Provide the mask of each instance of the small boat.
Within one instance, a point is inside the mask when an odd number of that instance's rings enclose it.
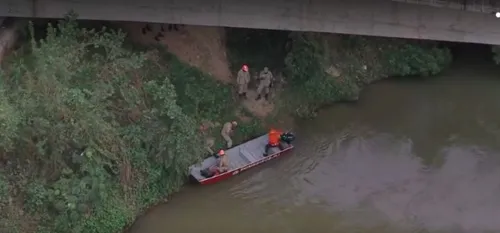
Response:
[[[256,138],[231,148],[225,151],[226,156],[228,156],[229,164],[229,170],[223,173],[207,175],[205,171],[215,167],[218,161],[216,157],[212,156],[206,159],[199,164],[193,165],[190,168],[190,176],[198,183],[203,185],[208,184],[213,184],[239,174],[244,171],[257,166],[281,156],[286,152],[291,150],[295,147],[290,142],[294,140],[281,141],[279,147],[270,148],[266,156],[264,156],[265,152],[265,148],[268,142],[268,134],[264,135]],[[291,137],[294,138],[293,134]]]

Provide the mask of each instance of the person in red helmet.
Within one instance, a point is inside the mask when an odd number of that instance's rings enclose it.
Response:
[[[219,173],[223,173],[229,170],[229,161],[227,155],[226,155],[224,150],[219,150],[218,155],[219,158],[218,159],[217,168]]]
[[[229,160],[224,150],[220,149],[217,153],[212,156],[214,156],[216,160],[214,165],[200,171],[201,175],[207,178],[229,171]]]
[[[237,78],[238,91],[238,95],[241,97],[246,98],[246,93],[248,89],[248,85],[250,81],[250,76],[249,69],[247,65],[243,65],[241,69],[238,71]]]

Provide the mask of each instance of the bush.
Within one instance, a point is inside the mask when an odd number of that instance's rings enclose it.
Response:
[[[298,33],[293,35],[293,43],[285,61],[285,74],[290,85],[289,93],[293,93],[287,97],[292,98],[288,103],[294,103],[290,107],[294,108],[295,114],[301,117],[309,117],[314,116],[314,110],[325,104],[350,99],[357,94],[358,89],[354,79],[348,78],[337,79],[328,74],[326,71],[332,62],[333,57],[329,54],[329,42],[326,37],[321,37],[321,34],[310,34]]]
[[[42,181],[34,180],[36,181],[34,181],[28,185],[26,192],[27,196],[27,199],[25,205],[26,209],[32,213],[43,210],[46,204],[47,195],[47,191]]]
[[[161,49],[163,56],[163,61],[169,64],[169,76],[178,93],[179,93],[178,99],[184,111],[185,112],[199,120],[206,119],[206,120],[217,121],[223,119],[227,119],[232,113],[228,113],[228,110],[236,108],[236,104],[231,97],[232,94],[231,89],[232,87],[216,81],[208,75],[179,61],[176,57]]]
[[[14,146],[13,141],[18,135],[18,127],[21,122],[19,111],[15,109],[13,105],[9,102],[6,95],[6,91],[3,86],[0,86],[0,129],[2,133],[0,136],[0,148],[5,148],[5,150],[10,150]],[[3,75],[1,78],[3,81],[5,78]]]
[[[0,232],[21,233],[20,226],[21,222],[17,216],[19,214],[14,210],[13,206],[13,202],[10,186],[7,177],[0,173],[0,228]]]
[[[8,182],[5,177],[1,174],[0,175],[0,205],[1,207],[3,203],[6,202],[9,196],[9,186]]]
[[[122,199],[117,198],[116,196],[113,196],[94,209],[94,214],[87,219],[86,219],[82,228],[84,233],[106,233],[115,232],[120,229],[129,224],[134,219],[135,215],[134,211],[129,208],[128,204]]]
[[[26,208],[38,215],[45,216],[40,229],[52,232],[116,232],[129,223],[132,215],[139,209],[180,186],[184,181],[188,166],[203,157],[201,139],[196,132],[197,128],[196,118],[189,115],[178,103],[184,96],[178,97],[176,88],[172,83],[169,71],[158,72],[158,66],[143,53],[129,51],[123,47],[125,35],[118,31],[104,29],[99,31],[79,28],[74,19],[60,22],[56,28],[49,25],[46,38],[40,41],[32,40],[28,50],[30,53],[10,60],[9,68],[2,74],[1,126],[5,133],[0,139],[2,151],[20,156],[19,161],[32,161],[25,166],[36,165],[31,184],[26,189],[27,198]],[[131,208],[115,209],[117,200],[127,200],[126,197],[137,197],[138,201],[130,201]],[[139,189],[152,190],[148,197],[138,197]],[[210,114],[198,109],[188,113],[195,115]],[[35,181],[34,177],[46,177]]]
[[[412,44],[405,44],[394,50],[389,52],[386,57],[387,60],[388,72],[390,76],[429,76],[438,74],[451,63],[452,58],[449,50],[435,47],[425,47]]]
[[[294,103],[290,106],[297,115],[304,117],[314,115],[314,110],[323,105],[338,101],[352,100],[357,99],[360,89],[363,85],[390,76],[423,76],[436,75],[451,63],[451,52],[445,48],[438,48],[434,43],[420,43],[399,39],[395,39],[354,36],[329,35],[316,33],[294,33],[292,37],[292,43],[291,48],[285,60],[285,74],[290,83],[289,98],[288,103]]]

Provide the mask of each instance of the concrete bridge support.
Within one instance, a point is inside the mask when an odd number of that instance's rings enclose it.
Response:
[[[488,44],[500,44],[500,20],[489,14],[405,3],[386,0],[359,0],[355,1],[337,0],[275,0],[271,1],[257,0],[250,1],[244,0],[100,0],[0,0],[0,16],[55,18],[59,18],[72,9],[83,19],[149,22],[254,28],[325,32],[421,39],[479,43]]]

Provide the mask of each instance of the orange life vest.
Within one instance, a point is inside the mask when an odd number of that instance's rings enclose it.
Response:
[[[280,137],[282,133],[282,132],[272,129],[271,129],[269,133],[269,144],[272,146],[277,146],[279,145]]]

